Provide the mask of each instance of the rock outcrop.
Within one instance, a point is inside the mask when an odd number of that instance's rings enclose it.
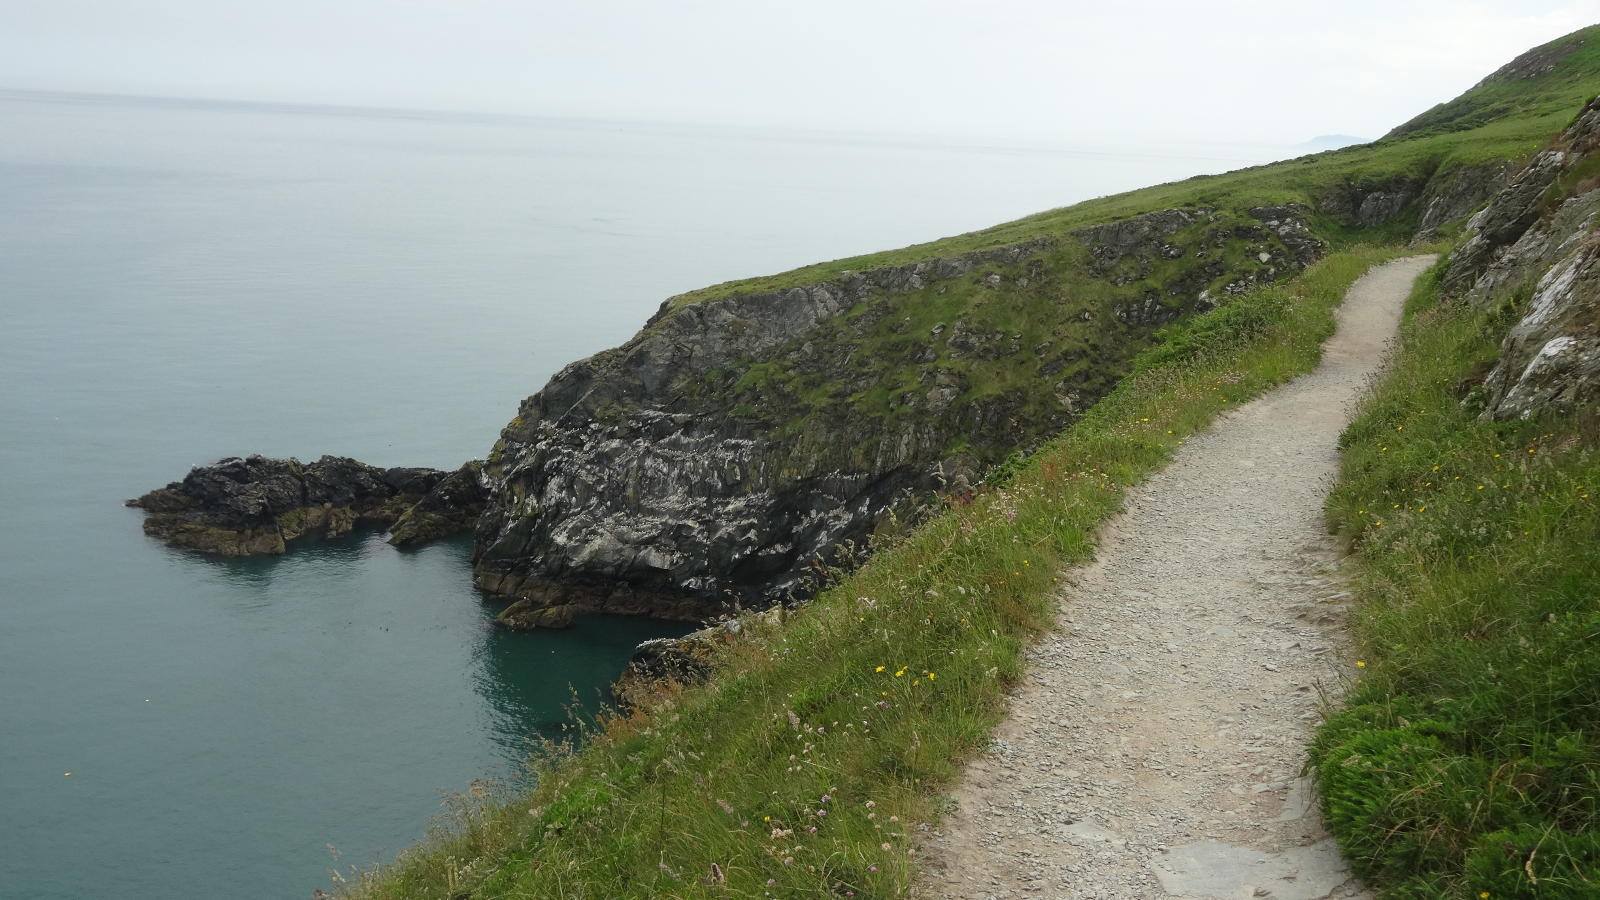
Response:
[[[459,469],[440,478],[434,486],[403,513],[389,528],[389,543],[399,547],[414,546],[452,535],[473,531],[488,497],[482,478],[483,461],[469,461]]]
[[[1504,337],[1498,359],[1483,384],[1484,419],[1526,418],[1545,413],[1593,412],[1600,400],[1600,178],[1583,178],[1584,162],[1600,150],[1600,102],[1597,98],[1562,135],[1558,147],[1541,152],[1471,221],[1472,235],[1452,258],[1442,283],[1445,291],[1483,309],[1514,304],[1521,316]]]
[[[1455,292],[1468,286],[1527,230],[1540,216],[1542,198],[1560,174],[1572,161],[1569,153],[1561,150],[1549,150],[1540,153],[1517,175],[1468,226],[1474,233],[1455,253],[1444,286],[1447,291]]]
[[[1506,186],[1512,171],[1511,164],[1501,161],[1480,165],[1460,166],[1431,177],[1418,201],[1421,215],[1418,225],[1420,239],[1432,240],[1441,226],[1466,218],[1484,206]]]
[[[1398,175],[1379,179],[1367,179],[1344,182],[1323,193],[1318,199],[1319,210],[1341,224],[1350,227],[1370,228],[1387,224],[1411,212],[1427,186],[1426,179],[1408,175]]]
[[[721,655],[727,648],[758,634],[767,633],[781,625],[784,619],[784,607],[779,606],[760,612],[730,617],[681,637],[651,639],[638,645],[623,673],[613,687],[613,697],[626,706],[644,706],[659,692],[662,681],[684,684],[702,681],[716,669]]]
[[[1600,404],[1600,238],[1588,226],[1565,258],[1539,281],[1521,319],[1510,329],[1502,343],[1499,360],[1485,382],[1486,408],[1482,416],[1493,419],[1527,418],[1545,412],[1571,415],[1581,411],[1592,415]]]
[[[1320,254],[1324,245],[1309,232],[1304,206],[1253,210],[1174,209],[1023,243],[860,272],[781,291],[668,302],[631,342],[566,367],[523,404],[484,466],[490,499],[477,530],[474,579],[483,590],[521,600],[501,621],[514,626],[540,608],[565,607],[701,620],[735,603],[758,610],[810,592],[812,566],[846,544],[862,545],[885,518],[913,515],[917,498],[951,483],[974,481],[987,466],[1049,437],[1117,382],[1133,355],[1160,326],[1256,284],[1288,277]]]
[[[358,525],[388,528],[416,505],[426,503],[440,518],[461,490],[461,478],[476,462],[453,474],[430,468],[377,468],[346,457],[324,456],[312,463],[256,456],[227,458],[209,466],[194,467],[185,478],[126,502],[128,506],[145,510],[144,532],[178,548],[233,557],[282,554],[289,542],[306,535],[340,536]],[[469,526],[475,514],[468,510],[456,512],[457,530]],[[439,489],[448,485],[450,491],[441,495]],[[435,537],[446,532],[435,526]]]

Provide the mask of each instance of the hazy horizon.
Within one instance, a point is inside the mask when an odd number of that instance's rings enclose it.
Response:
[[[207,108],[248,108],[263,112],[365,116],[400,119],[441,119],[483,124],[546,123],[596,127],[641,126],[656,128],[678,128],[746,134],[770,133],[832,141],[868,140],[874,143],[927,142],[943,147],[1077,155],[1211,160],[1255,165],[1263,163],[1258,155],[1238,155],[1237,148],[1247,147],[1316,152],[1345,144],[1322,144],[1329,139],[1351,139],[1347,143],[1375,140],[1379,135],[1318,134],[1285,141],[1202,139],[1174,141],[1170,152],[1156,152],[1146,145],[1136,150],[1115,133],[1045,136],[968,135],[814,127],[797,124],[757,122],[722,122],[688,119],[510,112],[306,101],[289,101],[96,91],[20,88],[0,84],[0,97],[51,102],[73,102]],[[1211,152],[1187,152],[1180,148],[1188,148]]]
[[[824,0],[801,9],[771,9],[715,0],[666,6],[631,0],[581,7],[480,0],[395,7],[377,0],[348,0],[331,9],[310,0],[289,0],[271,7],[200,0],[154,0],[135,9],[105,0],[65,0],[8,11],[0,41],[0,89],[426,112],[755,127],[973,140],[981,144],[1102,140],[1299,144],[1320,135],[1345,134],[1371,139],[1461,92],[1524,50],[1600,20],[1600,0],[1527,3],[1514,10],[1427,0],[1402,7],[1363,0],[1329,11],[1242,0],[1204,6],[1137,0],[1111,10],[1029,0],[1005,0],[980,7],[955,1],[855,3]]]

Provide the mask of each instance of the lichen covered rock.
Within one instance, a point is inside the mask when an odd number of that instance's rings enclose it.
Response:
[[[1304,206],[1252,210],[1176,209],[973,253],[857,272],[788,290],[667,303],[629,343],[568,366],[522,405],[483,467],[490,497],[476,532],[475,582],[486,591],[543,604],[701,620],[735,603],[758,609],[808,594],[815,562],[830,560],[839,545],[863,544],[887,517],[911,518],[922,496],[948,485],[952,471],[972,480],[989,465],[1052,436],[1114,385],[1158,327],[1250,287],[1292,276],[1323,250],[1306,225]]]
[[[1469,225],[1474,232],[1453,257],[1443,279],[1445,290],[1484,310],[1512,305],[1521,316],[1502,339],[1499,356],[1481,387],[1484,419],[1528,418],[1544,414],[1594,413],[1600,402],[1600,192],[1592,177],[1582,178],[1584,162],[1600,148],[1600,102],[1590,102],[1556,146],[1537,154]]]
[[[1509,330],[1501,346],[1499,359],[1484,384],[1486,399],[1485,419],[1527,418],[1542,413],[1570,414],[1581,411],[1593,413],[1600,400],[1600,239],[1589,232],[1560,263],[1554,266],[1539,280],[1520,320]]]

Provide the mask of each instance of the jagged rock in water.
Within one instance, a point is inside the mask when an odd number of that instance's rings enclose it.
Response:
[[[208,466],[194,467],[185,478],[126,502],[145,511],[144,532],[178,548],[235,557],[282,554],[288,543],[306,534],[343,535],[359,524],[387,527],[441,483],[448,474],[436,469],[403,467],[380,469],[346,457],[324,456],[312,463],[256,456],[227,458]]]
[[[828,281],[777,291],[668,302],[629,343],[568,366],[523,404],[484,466],[490,498],[476,532],[475,581],[485,591],[529,601],[523,609],[553,606],[702,620],[736,602],[757,610],[810,593],[817,560],[831,560],[840,545],[862,545],[888,516],[913,516],[918,498],[947,484],[951,470],[972,478],[1019,447],[1025,449],[1051,436],[1116,383],[1132,356],[1160,323],[1211,305],[1229,289],[1289,277],[1324,246],[1305,227],[1305,207],[1275,207],[1254,216],[1237,211],[1167,210],[1073,233],[1074,242],[1050,237],[966,254],[840,275]],[[1157,303],[1117,279],[1135,274],[1158,285]],[[1119,317],[1116,309],[1136,301],[1140,314]],[[1103,277],[1082,280],[1085,265]]]
[[[482,479],[483,461],[469,461],[456,471],[442,478],[412,506],[406,510],[390,528],[389,543],[396,546],[412,546],[448,536],[473,530],[487,500],[488,494]]]
[[[510,605],[497,616],[496,621],[500,624],[515,630],[560,629],[569,628],[574,622],[579,609],[571,604],[549,606],[541,606],[536,601],[524,599]]]
[[[663,638],[648,640],[638,645],[623,673],[613,685],[613,696],[625,706],[646,706],[662,681],[687,684],[705,680],[717,666],[719,655],[725,648],[758,633],[779,627],[784,619],[784,608],[780,606],[764,611],[730,618],[677,638]]]

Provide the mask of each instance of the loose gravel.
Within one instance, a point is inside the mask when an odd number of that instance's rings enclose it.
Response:
[[[1337,571],[1339,551],[1323,525],[1322,504],[1337,467],[1336,442],[1355,401],[1383,363],[1413,281],[1434,259],[1420,255],[1376,267],[1350,289],[1318,369],[1228,414],[1183,447],[1170,466],[1130,493],[1128,508],[1106,528],[1095,565],[1066,573],[1057,631],[1032,648],[1028,673],[990,747],[970,764],[940,830],[927,832],[921,845],[926,867],[914,895],[929,898],[1271,898],[1297,900],[1369,896],[1350,874],[1320,822],[1312,787],[1300,774],[1320,706],[1359,675],[1343,634],[1347,593]]]

